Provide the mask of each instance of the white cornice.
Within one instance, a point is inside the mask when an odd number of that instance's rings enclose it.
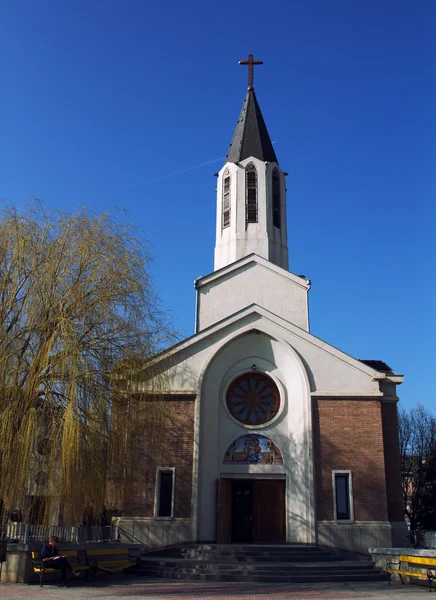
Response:
[[[197,290],[206,285],[216,280],[226,276],[234,271],[238,271],[245,266],[251,263],[256,264],[268,269],[300,286],[306,290],[310,290],[310,281],[302,277],[296,275],[253,253],[207,275],[201,277],[195,280],[194,286]]]

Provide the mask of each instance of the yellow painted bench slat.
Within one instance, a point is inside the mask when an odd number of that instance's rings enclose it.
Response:
[[[424,557],[412,556],[401,555],[400,558],[400,562],[407,562],[417,564],[422,564],[432,566],[436,566],[436,558],[428,558]]]
[[[63,550],[62,553],[62,555],[66,556],[68,558],[78,558],[78,550]]]
[[[129,553],[129,549],[127,548],[116,548],[112,549],[106,549],[86,550],[86,554],[89,556],[103,556],[128,555]]]
[[[129,548],[124,547],[119,548],[86,550],[87,557],[96,557],[97,561],[97,568],[107,572],[115,573],[123,571],[131,567],[135,567],[139,568],[136,560],[131,560]],[[100,560],[100,557],[113,557],[115,560]]]
[[[427,574],[425,573],[420,573],[408,571],[397,569],[389,569],[388,572],[391,573],[396,573],[408,576],[412,576],[420,578],[427,579]]]
[[[49,568],[47,568],[43,569],[38,567],[34,567],[33,570],[38,573],[42,571],[46,573],[49,572],[58,572],[60,571],[55,569]]]
[[[107,566],[118,566],[123,565],[127,566],[136,565],[136,562],[128,560],[118,560],[116,561],[101,561],[101,563],[97,563]]]
[[[35,567],[33,568],[34,572],[39,572],[43,570],[45,573],[52,572],[59,572],[59,570],[58,569],[46,568],[43,569],[39,567]],[[90,566],[86,565],[72,565],[73,569],[77,571],[84,570],[88,570]]]
[[[118,565],[108,565],[107,566],[105,562],[98,564],[98,568],[109,572],[119,572],[127,568],[132,566],[136,566],[136,563],[129,562],[128,564]]]

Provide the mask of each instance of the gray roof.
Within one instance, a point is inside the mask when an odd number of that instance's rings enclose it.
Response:
[[[361,362],[374,369],[375,370],[382,372],[389,373],[393,373],[393,370],[383,361],[379,360],[359,359],[360,361]]]
[[[236,163],[252,156],[266,162],[278,162],[259,106],[253,89],[249,89],[246,95],[226,159],[226,162],[232,162]]]

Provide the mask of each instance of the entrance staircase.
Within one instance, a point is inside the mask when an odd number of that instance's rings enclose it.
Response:
[[[313,545],[246,545],[188,544],[145,553],[141,558],[141,572],[145,575],[156,578],[166,578],[192,581],[282,583],[297,583],[375,581],[386,580],[386,575],[379,569],[374,567],[369,557]]]

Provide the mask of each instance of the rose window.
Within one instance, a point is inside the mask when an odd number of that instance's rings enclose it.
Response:
[[[273,419],[278,413],[280,406],[280,397],[278,389],[276,385],[272,379],[264,374],[250,373],[241,376],[234,380],[228,389],[226,397],[226,401],[229,412],[237,421],[248,426],[255,426],[267,423]]]

